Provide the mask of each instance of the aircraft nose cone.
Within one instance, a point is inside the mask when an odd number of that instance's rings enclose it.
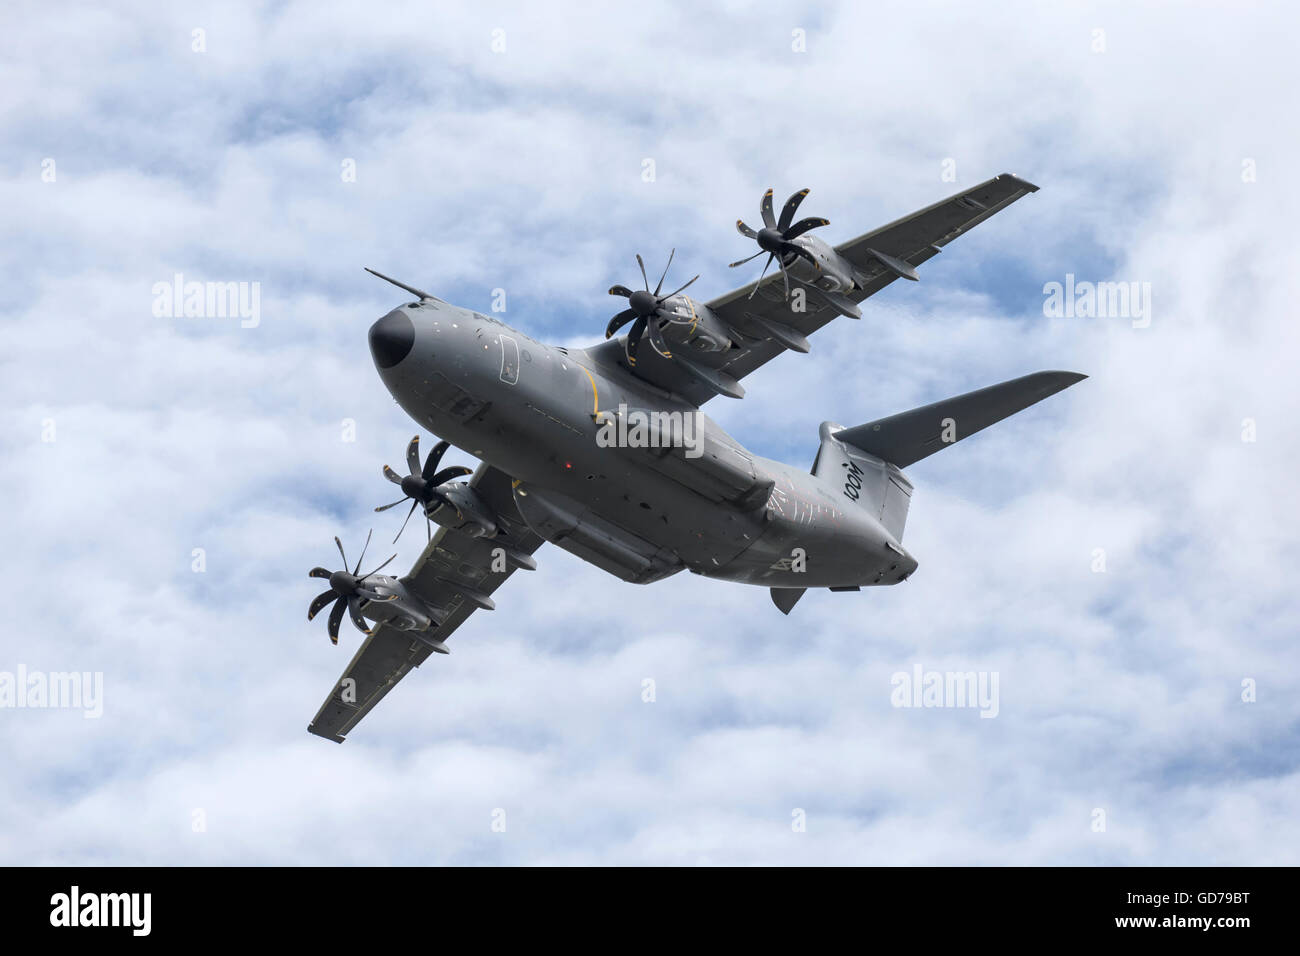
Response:
[[[402,361],[412,349],[415,337],[415,329],[410,317],[400,309],[396,309],[379,319],[369,330],[369,344],[376,365],[381,369],[392,368]]]

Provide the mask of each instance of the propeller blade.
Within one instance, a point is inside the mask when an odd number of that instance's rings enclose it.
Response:
[[[609,289],[609,294],[619,296],[629,299],[632,293],[628,288],[620,284],[617,284]]]
[[[401,535],[407,525],[412,514],[419,503],[418,501],[412,501],[411,509],[409,511],[398,533],[393,540],[395,543]]]
[[[782,274],[785,298],[788,300],[790,296],[790,290],[788,274],[785,264],[782,258],[777,261]]]
[[[393,554],[392,556],[375,569],[362,576],[363,579],[377,573],[394,560],[397,555]]]
[[[684,285],[674,292],[668,295],[664,296],[660,299],[661,302],[672,298],[682,292],[692,284],[699,278],[699,274],[690,280]]]
[[[366,635],[370,635],[371,631],[368,624],[360,613],[359,609],[360,599],[354,596],[347,599],[346,603],[349,614],[355,627]]]
[[[764,254],[764,250],[760,249],[759,251],[746,258],[729,264],[729,267],[734,268],[744,264]]]
[[[314,567],[309,573],[310,577],[327,579],[331,576],[331,572],[326,569],[319,567]]]
[[[606,339],[610,338],[616,333],[618,329],[637,316],[636,312],[629,308],[619,313],[612,318],[606,330]]]
[[[356,594],[360,597],[370,601],[384,602],[389,601],[396,600],[397,596],[382,594],[377,591],[371,590],[367,588],[359,587],[356,590]]]
[[[757,232],[746,224],[741,220],[737,220],[736,225],[737,231],[742,235],[748,238],[755,239],[757,238]]]
[[[784,232],[788,227],[799,205],[808,194],[810,190],[806,188],[794,194],[788,199],[783,209],[779,219],[777,227],[778,231]]]
[[[346,569],[348,565],[348,562],[345,555],[339,538],[336,535],[334,539],[344,563],[344,568]]]
[[[783,233],[783,238],[787,241],[791,240],[815,228],[829,225],[829,221],[823,218],[813,217],[808,217],[800,221]]]
[[[776,224],[776,220],[773,211],[773,191],[770,187],[765,193],[761,202],[760,209],[763,220],[767,228],[774,228]]]
[[[418,433],[408,445],[406,453],[406,459],[410,475],[420,475],[419,452],[418,444],[419,438]]]
[[[663,337],[658,321],[652,321],[647,324],[647,330],[652,347],[662,356],[666,358],[671,358],[672,356],[667,344]]]
[[[338,597],[337,593],[331,588],[315,597],[309,606],[308,619],[310,622],[325,606]]]
[[[671,264],[675,251],[675,247],[670,250],[670,255],[664,271],[654,291],[654,295],[658,297],[668,270]]]
[[[434,475],[429,481],[436,486],[454,478],[471,475],[473,474],[472,469],[464,466],[450,466]]]
[[[374,512],[381,512],[401,504],[405,503],[408,499],[404,497],[404,498],[387,505],[376,507]]]
[[[426,460],[421,476],[427,480],[436,470],[442,458],[451,445],[448,441],[443,440],[439,442],[431,452]]]
[[[356,575],[362,562],[369,543],[370,542],[373,528],[368,533],[366,541],[361,554],[352,572],[354,576]]]
[[[328,633],[332,644],[337,645],[339,628],[346,604],[346,599],[340,596],[337,600],[328,618]]]
[[[402,478],[386,464],[383,468],[383,473],[387,479],[396,484],[401,484]]]
[[[625,345],[625,352],[630,364],[634,366],[636,362],[636,352],[641,338],[645,331],[647,323],[645,318],[639,316],[633,325],[627,337]]]
[[[639,254],[636,254],[636,258],[639,266],[642,273],[646,291],[649,291],[648,279],[642,258]]]
[[[759,286],[767,270],[770,266],[772,261],[775,257],[775,254],[769,253],[769,257],[763,268],[760,278],[756,283],[754,288],[747,298],[752,299],[756,293]]]

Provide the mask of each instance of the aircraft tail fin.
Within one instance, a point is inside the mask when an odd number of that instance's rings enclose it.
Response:
[[[812,470],[813,474],[833,484],[846,498],[869,511],[893,537],[896,542],[901,542],[913,486],[897,466],[842,440],[847,430],[832,422],[823,422],[820,428],[821,444]]]

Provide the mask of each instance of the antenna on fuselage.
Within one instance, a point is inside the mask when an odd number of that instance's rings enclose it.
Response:
[[[364,267],[367,272],[417,296],[422,299],[431,299],[439,302],[435,297],[424,291],[401,282],[368,267]]]

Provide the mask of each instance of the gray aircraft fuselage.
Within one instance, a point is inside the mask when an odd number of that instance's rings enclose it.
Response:
[[[844,487],[800,469],[751,454],[698,409],[641,380],[622,365],[600,360],[589,350],[548,346],[486,315],[431,299],[402,305],[377,321],[369,332],[370,348],[383,383],[402,408],[420,425],[514,478],[516,503],[533,531],[625,580],[646,584],[684,569],[710,577],[770,587],[849,587],[898,583],[916,570],[917,563],[870,512],[856,505]],[[604,447],[600,432],[620,409],[694,416],[696,448]],[[445,506],[429,512],[436,522],[457,527],[475,517],[467,507],[459,517]]]

